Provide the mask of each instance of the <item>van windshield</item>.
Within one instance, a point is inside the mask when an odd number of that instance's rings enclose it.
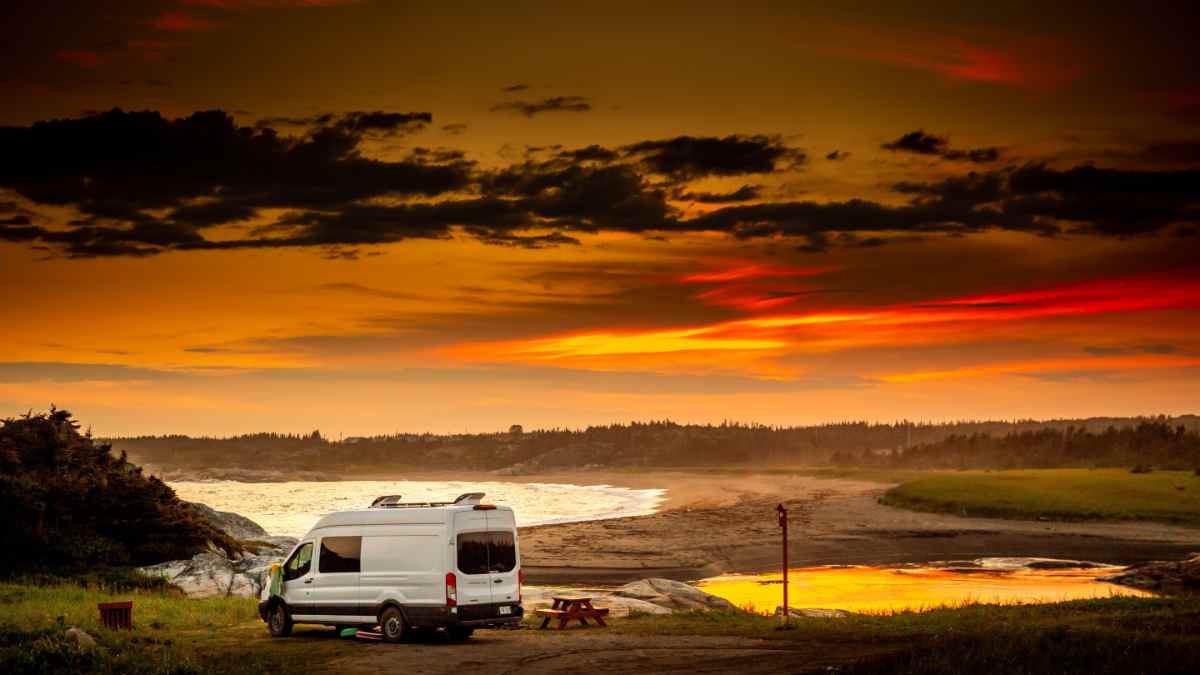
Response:
[[[460,533],[457,540],[458,560],[458,569],[465,574],[484,574],[490,572],[500,573],[512,571],[516,565],[516,552],[515,539],[512,532],[497,532],[482,532]]]

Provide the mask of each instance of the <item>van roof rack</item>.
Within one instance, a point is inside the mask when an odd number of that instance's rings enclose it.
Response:
[[[406,508],[437,507],[455,505],[478,505],[484,496],[483,492],[463,493],[452,502],[401,502],[402,495],[383,495],[373,500],[369,508]]]

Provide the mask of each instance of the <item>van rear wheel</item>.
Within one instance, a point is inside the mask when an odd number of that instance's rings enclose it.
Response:
[[[394,643],[400,642],[404,637],[405,629],[403,613],[397,607],[389,607],[383,611],[380,617],[380,626],[383,637],[386,641]]]
[[[277,602],[271,610],[268,619],[268,625],[270,633],[273,637],[286,637],[291,634],[293,626],[293,622],[284,602]]]

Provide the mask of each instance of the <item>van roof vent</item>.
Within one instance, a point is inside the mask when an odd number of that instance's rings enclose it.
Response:
[[[456,498],[454,502],[455,505],[477,505],[481,503],[481,501],[486,494],[482,492],[474,492],[470,493],[465,493]]]

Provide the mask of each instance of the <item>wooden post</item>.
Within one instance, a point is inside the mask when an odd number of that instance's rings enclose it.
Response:
[[[781,503],[777,507],[778,520],[782,531],[782,573],[783,589],[782,622],[783,627],[790,627],[790,611],[788,597],[788,531],[787,510]]]

